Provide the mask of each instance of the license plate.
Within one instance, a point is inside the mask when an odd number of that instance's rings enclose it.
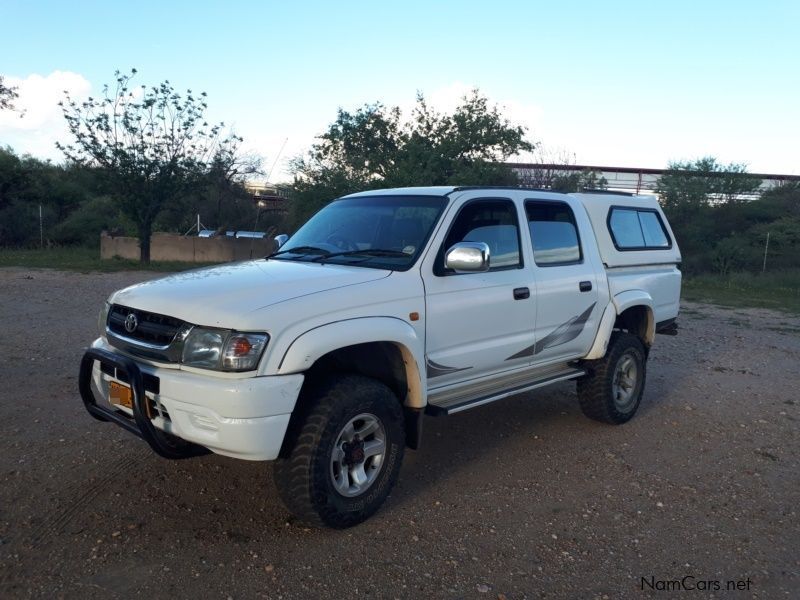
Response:
[[[111,403],[131,409],[133,404],[132,391],[130,387],[113,381],[109,382],[109,399]]]

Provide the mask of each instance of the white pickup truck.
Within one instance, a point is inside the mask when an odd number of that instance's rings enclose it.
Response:
[[[642,397],[648,353],[657,332],[675,334],[681,284],[680,255],[671,230],[655,198],[605,192],[565,194],[519,188],[434,187],[369,191],[333,200],[290,237],[276,237],[280,249],[264,259],[190,271],[135,285],[111,294],[99,317],[100,336],[85,353],[81,366],[80,392],[88,412],[99,420],[113,422],[142,437],[161,456],[178,459],[210,451],[245,460],[272,461],[280,495],[290,510],[305,522],[341,528],[361,522],[377,510],[396,482],[406,446],[417,449],[421,441],[423,415],[449,415],[564,380],[577,379],[577,397],[586,416],[608,423],[624,423],[634,415]]]

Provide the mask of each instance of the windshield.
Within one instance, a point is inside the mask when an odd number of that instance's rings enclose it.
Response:
[[[447,202],[447,198],[442,196],[369,196],[334,201],[316,214],[291,237],[272,257],[278,259],[342,264],[396,270],[406,270],[412,266],[424,247]]]

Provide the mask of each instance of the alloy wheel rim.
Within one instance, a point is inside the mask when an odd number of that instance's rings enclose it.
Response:
[[[376,480],[382,469],[386,445],[386,431],[379,418],[369,413],[362,413],[352,418],[339,432],[331,454],[330,465],[330,475],[333,486],[340,495],[347,497],[355,497],[365,492]]]
[[[630,353],[626,351],[617,362],[614,372],[612,383],[612,391],[614,404],[619,411],[628,413],[635,401],[638,381],[639,371],[635,357]]]

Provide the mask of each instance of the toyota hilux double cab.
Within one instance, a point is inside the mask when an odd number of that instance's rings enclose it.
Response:
[[[277,250],[266,258],[179,273],[122,289],[110,295],[99,316],[100,337],[87,349],[81,364],[79,383],[84,406],[96,419],[113,422],[144,439],[158,455],[175,460],[210,452],[245,460],[271,461],[281,500],[303,522],[339,528],[355,525],[372,515],[386,499],[398,476],[405,449],[420,447],[424,415],[450,415],[566,380],[577,380],[577,399],[588,418],[619,425],[632,418],[642,399],[648,354],[657,332],[676,334],[681,281],[680,254],[669,225],[655,197],[615,193],[562,193],[516,188],[434,187],[370,191],[342,197],[328,204],[291,236],[276,237]]]

